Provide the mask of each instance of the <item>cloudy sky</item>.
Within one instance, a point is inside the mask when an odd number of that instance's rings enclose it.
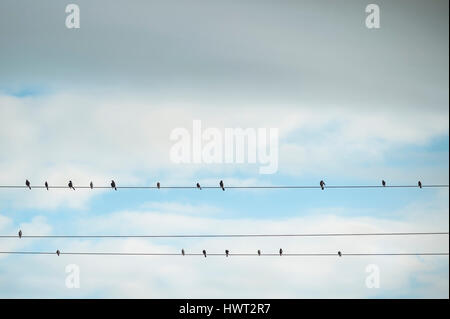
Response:
[[[65,2],[53,0],[2,0],[0,4],[0,185],[23,185],[26,177],[35,185],[66,185],[69,179],[77,185],[107,186],[112,178],[120,185],[175,186],[195,185],[214,186],[223,178],[226,186],[281,185],[317,185],[322,178],[330,185],[379,185],[382,178],[392,185],[449,184],[448,1],[377,1],[381,15],[381,29],[368,29],[365,25],[367,1],[132,1],[73,1],[80,6],[80,29],[66,29]],[[448,188],[279,190],[211,189],[120,190],[0,189],[0,235],[15,235],[20,228],[27,235],[130,235],[153,234],[373,232],[448,231],[449,201]],[[388,298],[449,298],[449,256],[308,258],[180,257],[55,256],[1,255],[0,260],[0,297],[215,298]],[[179,239],[0,239],[0,251],[179,252],[182,247],[189,252],[255,252],[258,248],[264,252],[317,253],[448,252],[448,236],[413,237],[321,238]],[[203,128],[279,128],[278,172],[267,175],[259,174],[259,164],[177,164],[170,161],[171,131],[180,127],[192,132],[193,120],[201,120]],[[71,263],[80,266],[80,289],[67,289],[65,268]],[[366,288],[367,265],[376,265],[380,271],[380,288]]]

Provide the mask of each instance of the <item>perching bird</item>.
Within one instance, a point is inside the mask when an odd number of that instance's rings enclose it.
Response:
[[[45,185],[46,189],[49,190],[49,187],[47,182],[46,180]]]
[[[201,190],[201,187],[199,183],[198,184],[197,182],[196,187]]]
[[[72,181],[69,181],[68,186],[70,188],[74,190],[76,189],[74,187]]]
[[[157,182],[157,188],[160,189],[160,182]]]
[[[224,186],[224,184],[222,180],[221,180],[219,184],[223,191],[225,191]]]
[[[56,254],[59,256],[60,255],[60,251],[58,250],[57,249]]]
[[[341,257],[342,255],[341,251],[338,251],[338,256]]]
[[[322,179],[320,182],[320,186],[323,191],[324,189],[325,183]]]
[[[91,180],[90,184],[90,188],[93,189],[93,182]]]
[[[19,238],[23,237],[22,236],[22,232],[20,229],[18,233]]]
[[[203,254],[205,258],[207,257],[206,252],[206,250],[203,250]]]
[[[115,189],[116,190],[117,190],[116,185],[113,179],[111,182],[111,187]]]
[[[280,248],[279,253],[281,257],[283,253],[283,250]]]
[[[181,252],[183,256],[185,256],[185,252],[183,248],[181,251]]]
[[[382,186],[385,187],[386,185],[386,183],[383,179],[382,181]]]
[[[259,250],[257,252],[259,257],[261,255],[261,251]]]
[[[31,188],[29,180],[26,180],[26,185],[31,191]]]
[[[422,184],[421,181],[418,181],[418,187],[421,188],[422,188]]]
[[[229,250],[225,250],[225,254],[227,258],[229,255]]]

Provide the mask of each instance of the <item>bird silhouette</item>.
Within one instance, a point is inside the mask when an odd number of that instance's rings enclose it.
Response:
[[[58,250],[57,249],[56,254],[59,256],[60,255],[60,251]]]
[[[49,190],[49,186],[46,180],[45,185],[46,189]]]
[[[199,183],[198,184],[197,182],[196,187],[201,190],[202,189]]]
[[[93,182],[91,180],[90,184],[90,188],[93,189]]]
[[[283,253],[283,251],[280,247],[279,254],[281,257]]]
[[[111,182],[111,188],[114,188],[117,192],[117,188],[115,183],[113,179]]]
[[[183,256],[185,256],[185,252],[183,248],[181,251],[181,252]]]
[[[229,250],[225,250],[225,254],[227,258],[229,255]]]
[[[205,258],[207,257],[206,252],[206,250],[203,250],[203,254]]]
[[[338,251],[338,256],[341,257],[342,255],[341,251]]]
[[[385,187],[386,185],[386,184],[385,180],[382,180],[382,186]]]
[[[225,191],[224,184],[222,180],[221,180],[219,184],[223,191]]]
[[[160,189],[160,182],[157,182],[157,188]]]
[[[27,178],[26,182],[26,186],[31,190],[31,188],[29,180]]]
[[[320,186],[323,191],[324,189],[325,183],[322,179],[320,182]]]
[[[70,188],[74,190],[76,189],[74,187],[72,181],[69,181],[68,186]]]
[[[422,188],[422,184],[421,181],[418,181],[418,187],[421,188]]]
[[[23,237],[22,236],[22,232],[20,229],[18,233],[19,238]]]
[[[257,252],[259,257],[261,255],[261,251],[259,250]]]

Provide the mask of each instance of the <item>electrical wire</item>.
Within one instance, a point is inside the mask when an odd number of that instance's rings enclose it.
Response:
[[[321,189],[321,186],[312,186],[290,185],[275,185],[273,186],[225,186],[225,189]],[[323,187],[326,189],[347,189],[370,188],[419,188],[419,185],[388,185],[384,186],[380,185],[332,185]],[[116,186],[117,189],[197,189],[197,186],[161,186],[159,187],[155,186]],[[80,186],[74,185],[75,189],[111,189],[111,186]],[[431,184],[429,185],[422,185],[422,188],[449,188],[449,184]],[[21,189],[28,188],[27,186],[17,185],[0,185],[0,188],[7,189]],[[67,186],[50,186],[49,184],[48,189],[71,189]],[[202,189],[221,189],[221,186],[201,186]],[[46,189],[46,186],[29,186],[33,189]]]
[[[384,256],[448,256],[449,252],[411,252],[407,253],[341,253],[340,255],[337,253],[285,253],[281,254],[273,253],[229,253],[228,256],[255,257],[265,256],[270,257],[334,257],[351,256],[355,257]],[[60,251],[58,255],[79,255],[102,256],[204,256],[204,253],[185,253],[184,255],[180,253],[162,253],[140,252],[66,252]],[[0,251],[0,254],[29,255],[54,255],[58,253],[54,252],[31,251]],[[226,253],[207,253],[206,256],[226,256]]]
[[[361,236],[421,236],[444,235],[449,235],[449,232],[386,232],[382,233],[313,233],[269,234],[179,234],[157,235],[25,235],[21,234],[21,238],[234,238],[257,237],[338,237]],[[0,235],[0,238],[18,238],[18,235]]]

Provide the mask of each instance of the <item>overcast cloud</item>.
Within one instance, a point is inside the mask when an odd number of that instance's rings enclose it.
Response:
[[[112,178],[120,185],[194,185],[215,186],[222,178],[226,185],[315,185],[324,178],[328,185],[349,184],[378,185],[383,178],[389,185],[445,184],[449,182],[448,1],[378,1],[381,11],[381,29],[371,31],[365,27],[365,1],[131,1],[75,1],[81,9],[81,29],[69,30],[64,26],[66,3],[54,0],[5,0],[0,2],[0,185],[22,185],[27,177],[35,185],[66,185],[70,178],[76,187],[93,181],[96,186],[108,185]],[[19,228],[26,234],[74,234],[235,233],[448,231],[448,189],[408,189],[340,190],[202,190],[84,190],[0,189],[0,235],[16,234]],[[309,298],[429,297],[448,298],[448,256],[383,258],[246,258],[116,257],[22,256],[0,255],[0,297],[154,297],[159,298],[232,297]],[[288,252],[448,252],[448,236],[421,238],[374,238],[237,240],[62,240],[0,239],[0,250],[179,252],[182,247],[190,251],[233,252],[277,251],[281,247]],[[201,120],[203,128],[279,128],[279,169],[274,175],[260,175],[256,164],[177,165],[170,161],[170,131],[181,126],[192,132],[192,120]],[[65,288],[65,266],[73,262],[81,267],[81,289]],[[381,271],[381,289],[368,289],[365,285],[368,264],[377,264]]]

